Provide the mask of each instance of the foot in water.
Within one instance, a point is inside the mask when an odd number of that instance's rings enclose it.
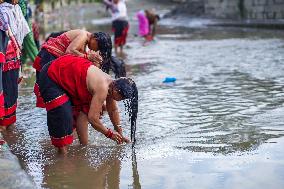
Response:
[[[145,41],[143,42],[143,46],[147,46],[152,44],[156,42],[154,39],[150,41]]]

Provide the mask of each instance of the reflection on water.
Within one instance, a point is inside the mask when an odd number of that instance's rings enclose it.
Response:
[[[107,188],[119,188],[120,171],[121,167],[121,162],[119,158],[119,150],[117,149],[106,150],[101,153],[92,153],[95,151],[97,152],[101,150],[95,149],[78,149],[71,153],[69,157],[59,158],[53,164],[44,166],[44,173],[46,176],[43,181],[48,188],[61,188],[59,187],[68,188]],[[100,162],[96,163],[94,167],[90,170],[90,165],[92,165],[92,161],[96,161],[100,158]]]
[[[70,153],[64,158],[56,156],[48,136],[45,111],[34,107],[35,98],[32,94],[32,80],[25,82],[20,91],[19,106],[17,128],[4,134],[14,153],[19,157],[24,168],[40,188],[199,188],[266,188],[281,189],[284,184],[284,154],[283,150],[284,122],[284,63],[284,41],[277,33],[253,30],[246,31],[242,30],[213,28],[196,31],[164,30],[157,41],[150,44],[146,47],[142,47],[142,42],[135,38],[131,37],[124,56],[127,66],[128,73],[137,83],[139,90],[139,112],[137,124],[137,141],[134,152],[130,145],[117,146],[90,128],[90,144],[86,147],[80,147],[77,139],[70,148]],[[125,135],[130,136],[130,128],[127,117],[122,113],[122,119]],[[168,84],[162,84],[163,79],[168,76],[177,78],[176,83]],[[106,117],[102,120],[109,126],[111,125]],[[218,35],[212,33],[219,30]],[[121,103],[119,109],[124,110]],[[267,176],[260,175],[265,172]]]

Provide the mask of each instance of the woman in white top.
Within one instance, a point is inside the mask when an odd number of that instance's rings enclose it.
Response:
[[[124,51],[123,50],[123,46],[126,44],[126,40],[129,28],[129,24],[127,18],[127,8],[124,0],[114,0],[110,1],[108,0],[104,0],[104,2],[109,8],[111,12],[112,18],[112,29],[114,33],[114,39],[115,53],[119,52],[118,51],[118,47],[120,47],[120,52]]]

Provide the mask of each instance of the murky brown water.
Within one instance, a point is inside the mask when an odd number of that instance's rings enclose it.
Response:
[[[137,126],[137,143],[134,150],[130,145],[116,145],[90,128],[90,144],[86,147],[81,147],[76,140],[70,148],[70,152],[66,158],[58,157],[50,142],[47,129],[45,110],[34,108],[35,97],[32,93],[32,78],[20,89],[17,129],[4,135],[12,150],[19,158],[24,168],[39,188],[61,189],[66,188],[133,188],[137,189],[142,188],[198,188],[202,189],[219,188],[282,189],[284,185],[284,73],[284,43],[283,32],[263,30],[248,30],[228,28],[186,28],[177,26],[173,28],[164,24],[156,42],[143,48],[140,40],[131,33],[125,56],[129,75],[136,81],[139,89],[139,112]],[[130,135],[130,126],[124,114],[123,104],[120,104],[125,135]],[[175,84],[162,84],[163,79],[168,76],[177,77]],[[104,116],[104,124],[111,125],[108,119]]]

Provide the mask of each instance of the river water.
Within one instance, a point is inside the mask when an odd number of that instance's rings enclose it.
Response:
[[[58,157],[49,139],[46,123],[46,115],[45,110],[34,108],[35,98],[32,92],[33,78],[25,80],[20,90],[17,126],[13,131],[4,134],[14,154],[18,156],[23,167],[31,177],[38,188],[60,189],[65,188],[91,188],[117,188],[154,189],[191,188],[208,189],[212,188],[282,189],[284,185],[284,64],[284,31],[279,31],[213,27],[186,27],[184,20],[177,24],[177,20],[166,19],[162,21],[157,41],[146,46],[142,46],[142,41],[131,32],[123,57],[127,65],[127,74],[136,81],[139,91],[139,111],[137,123],[137,142],[134,149],[131,144],[118,146],[90,128],[90,144],[86,147],[80,146],[77,139],[70,147],[68,157]],[[119,103],[125,136],[130,136],[130,126],[124,113],[123,103]],[[177,79],[175,83],[163,84],[164,77],[173,77]],[[103,121],[107,126],[111,126],[110,122],[105,114]],[[105,22],[105,20],[96,20],[97,25]],[[101,28],[108,28],[109,25],[102,24]],[[168,24],[173,22],[178,25],[173,26]],[[137,27],[133,23],[132,28]]]

